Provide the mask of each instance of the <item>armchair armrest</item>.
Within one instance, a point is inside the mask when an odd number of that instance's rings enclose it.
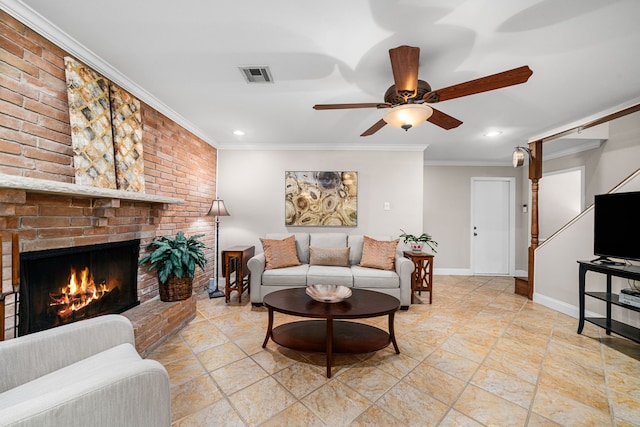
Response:
[[[134,337],[133,328],[130,322],[126,317],[119,315],[106,315],[64,325],[47,330],[0,342],[0,393],[8,390],[112,347],[125,343],[134,344]]]
[[[395,269],[400,281],[400,293],[401,307],[409,307],[411,304],[412,291],[411,276],[414,270],[414,263],[410,260],[401,255],[397,255],[395,259]]]
[[[266,266],[266,258],[264,253],[259,253],[253,257],[248,260],[247,265],[251,273],[250,278],[250,294],[253,298],[254,296],[258,298],[261,294],[260,289],[262,282],[262,276]]]

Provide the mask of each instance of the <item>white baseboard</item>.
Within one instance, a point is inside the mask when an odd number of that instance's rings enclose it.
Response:
[[[528,272],[524,270],[515,270],[514,275],[514,277],[528,277]]]
[[[433,273],[437,275],[461,275],[468,276],[472,275],[472,271],[470,269],[440,268],[434,268],[434,269]]]

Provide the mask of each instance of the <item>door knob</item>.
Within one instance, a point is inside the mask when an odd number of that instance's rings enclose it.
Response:
[[[475,236],[477,236],[477,233],[475,232],[472,234]]]

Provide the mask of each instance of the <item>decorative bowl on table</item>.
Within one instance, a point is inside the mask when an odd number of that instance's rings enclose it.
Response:
[[[339,285],[335,285],[316,284],[307,286],[306,293],[313,299],[320,302],[329,303],[336,303],[344,300],[352,295],[351,289],[345,286]]]

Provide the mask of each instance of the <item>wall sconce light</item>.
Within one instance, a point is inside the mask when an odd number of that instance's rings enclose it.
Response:
[[[419,125],[425,122],[433,113],[433,109],[425,104],[404,104],[392,108],[383,116],[383,120],[388,124],[397,128],[401,128],[406,131],[411,128]]]
[[[517,146],[514,151],[512,157],[513,164],[514,168],[522,166],[524,164],[525,156],[525,152],[529,160],[531,160],[531,150],[527,148],[519,146]]]

